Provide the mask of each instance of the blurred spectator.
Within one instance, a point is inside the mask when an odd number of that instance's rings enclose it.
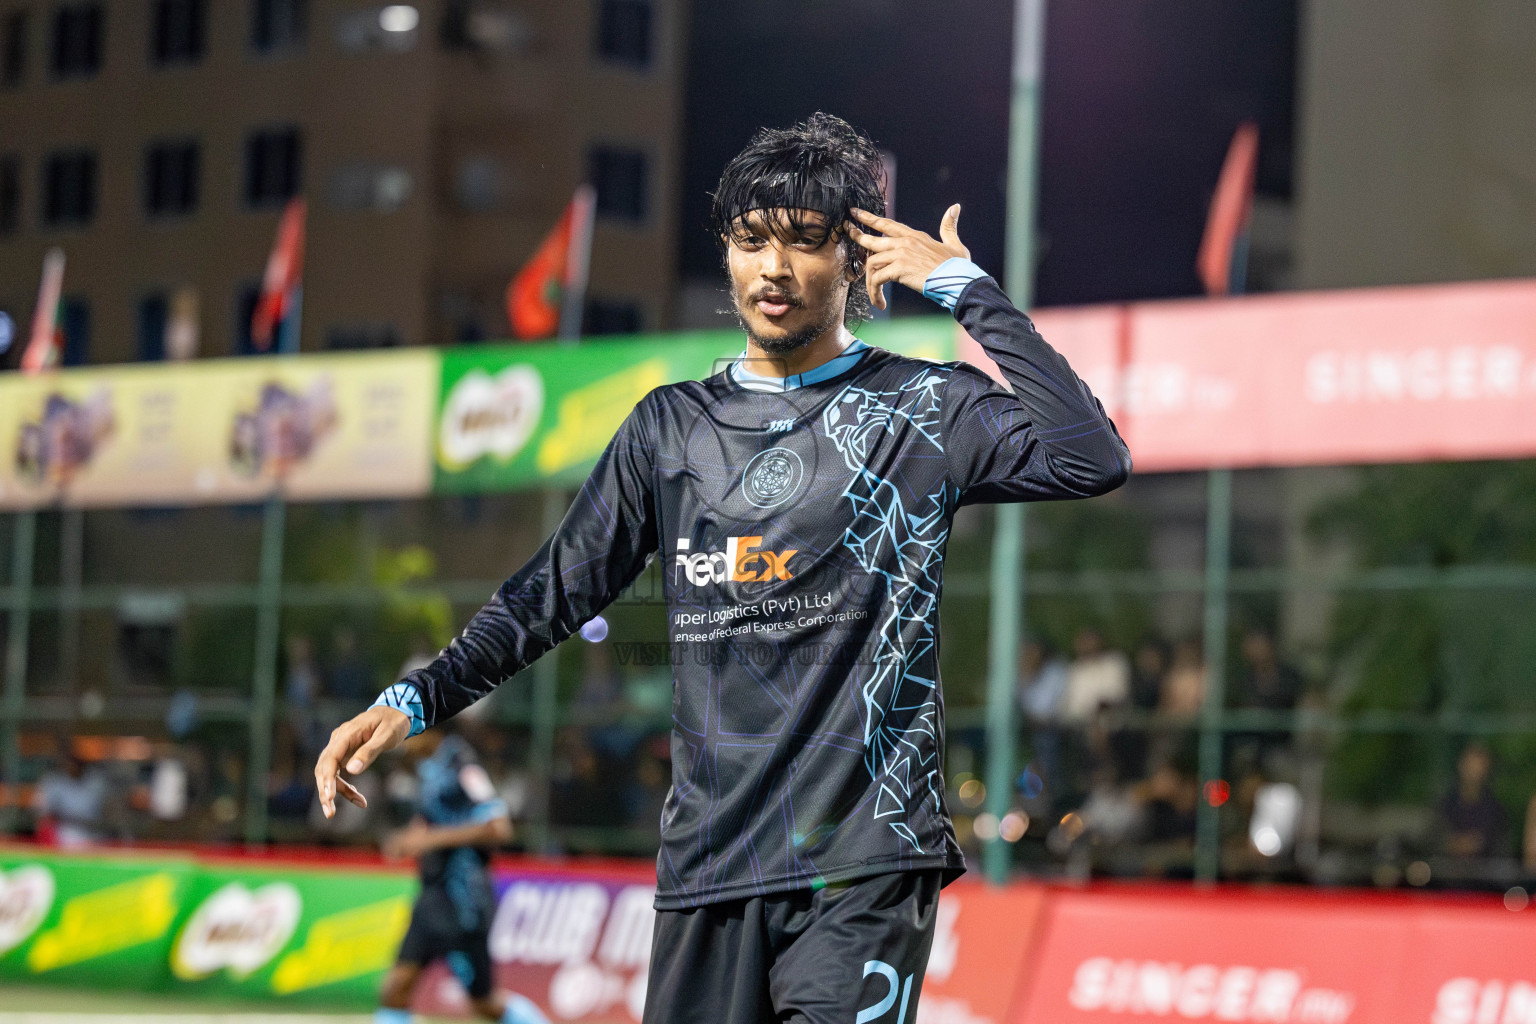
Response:
[[[625,791],[626,818],[628,823],[658,830],[665,801],[670,788],[670,753],[668,736],[657,735],[640,745],[637,751],[636,764]]]
[[[1040,642],[1029,642],[1020,647],[1016,688],[1019,705],[1030,733],[1034,755],[1032,759],[1047,787],[1053,794],[1061,789],[1062,737],[1059,725],[1060,706],[1069,682],[1068,666],[1065,661],[1051,653]]]
[[[1102,635],[1092,629],[1082,629],[1074,640],[1075,658],[1067,669],[1067,682],[1059,707],[1059,718],[1067,723],[1086,724],[1103,708],[1123,705],[1129,700],[1131,675],[1129,660],[1123,652],[1105,648]]]
[[[360,704],[374,697],[380,689],[375,683],[370,665],[360,656],[356,633],[352,628],[345,626],[336,629],[332,639],[332,657],[328,683],[329,696],[337,699]]]
[[[1271,635],[1264,630],[1251,630],[1243,637],[1241,651],[1246,671],[1239,677],[1236,696],[1236,706],[1275,710],[1291,710],[1297,705],[1303,689],[1302,676],[1294,668],[1280,661]]]
[[[67,740],[63,746],[62,769],[44,774],[35,793],[35,809],[40,819],[39,835],[51,836],[53,842],[62,847],[77,847],[95,844],[104,840],[110,790],[109,781],[99,769],[89,766],[70,749]]]
[[[1131,683],[1131,705],[1137,709],[1150,711],[1156,708],[1160,700],[1163,678],[1167,668],[1167,657],[1162,645],[1152,640],[1146,640],[1139,646],[1134,656]]]
[[[1159,699],[1158,710],[1162,715],[1173,718],[1189,719],[1198,716],[1202,708],[1206,690],[1206,672],[1200,641],[1185,638],[1176,645],[1171,665],[1164,676]]]
[[[320,694],[321,676],[315,661],[310,637],[302,634],[290,634],[286,643],[287,663],[284,690],[284,700],[296,747],[295,756],[301,760],[310,760],[312,755],[318,755],[322,745],[321,728],[315,713],[315,703]]]
[[[551,782],[549,819],[556,825],[592,827],[608,826],[619,820],[621,808],[619,799],[620,779],[604,777],[597,752],[592,747],[584,730],[570,729],[562,734],[563,757],[557,758],[556,770]]]
[[[311,708],[320,691],[320,674],[314,660],[312,645],[308,636],[301,634],[291,634],[287,639],[287,670],[284,693],[289,708]]]
[[[1031,641],[1019,649],[1017,683],[1017,696],[1020,709],[1029,723],[1050,723],[1056,720],[1060,704],[1067,688],[1069,676],[1066,662],[1048,651],[1041,643]]]
[[[1492,754],[1482,742],[1471,742],[1462,751],[1457,762],[1457,785],[1442,801],[1439,808],[1445,853],[1456,858],[1477,859],[1507,855],[1507,814],[1491,792]]]
[[[1194,838],[1199,787],[1195,776],[1171,758],[1159,763],[1149,778],[1132,788],[1133,798],[1143,807],[1145,815],[1145,839],[1150,843],[1192,842]]]

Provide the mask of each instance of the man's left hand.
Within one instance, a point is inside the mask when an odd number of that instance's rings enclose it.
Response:
[[[851,214],[866,228],[880,234],[871,234],[855,225],[849,225],[849,236],[868,252],[865,265],[866,287],[872,303],[878,308],[885,309],[887,304],[880,286],[894,280],[922,294],[930,273],[947,260],[956,257],[969,258],[970,252],[960,241],[956,228],[961,207],[956,203],[946,211],[941,221],[938,240],[926,233],[889,218],[879,217],[862,210],[854,209]]]

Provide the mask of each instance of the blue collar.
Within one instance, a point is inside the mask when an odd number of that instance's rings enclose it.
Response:
[[[735,383],[748,390],[767,392],[783,392],[832,378],[852,368],[870,346],[858,338],[854,338],[852,342],[837,356],[820,365],[802,373],[781,377],[759,375],[746,369],[745,364],[748,354],[745,349],[730,366],[729,372]]]

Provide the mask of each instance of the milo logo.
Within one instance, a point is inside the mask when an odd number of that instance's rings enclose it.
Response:
[[[454,385],[444,400],[439,429],[438,452],[440,463],[447,469],[461,469],[484,455],[491,455],[503,461],[510,460],[524,447],[539,423],[544,408],[544,387],[542,378],[534,366],[520,365],[507,368],[494,377],[482,370],[471,371]]]
[[[271,961],[292,937],[302,913],[302,900],[295,886],[285,882],[274,882],[251,891],[241,882],[232,882],[215,891],[196,908],[173,945],[171,964],[174,975],[185,981],[198,980],[225,968],[237,979],[244,979]]]
[[[21,866],[8,872],[0,871],[0,955],[4,955],[30,938],[48,914],[53,904],[55,893],[55,883],[52,873],[45,867],[33,864]]]

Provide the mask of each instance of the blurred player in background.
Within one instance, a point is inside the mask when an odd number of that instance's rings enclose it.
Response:
[[[1130,474],[1130,455],[1098,400],[960,244],[957,205],[945,212],[936,237],[886,218],[881,154],[870,140],[839,119],[821,113],[790,129],[762,131],[726,168],[714,196],[713,225],[748,346],[732,364],[705,380],[664,385],[646,394],[621,425],[556,532],[435,661],[384,692],[378,705],[337,729],[315,770],[321,804],[362,799],[338,771],[355,774],[405,737],[458,713],[593,619],[662,552],[674,681],[671,789],[662,814],[655,929],[644,1017],[646,1024],[789,1022],[824,1024],[908,1024],[915,1019],[942,887],[966,868],[945,803],[938,622],[944,553],[954,513],[967,504],[1092,497],[1118,487]],[[931,362],[872,347],[849,332],[894,281],[924,294],[952,313],[1002,370],[1008,390],[966,362]]]
[[[494,987],[488,947],[489,932],[496,906],[487,865],[493,848],[511,840],[513,825],[490,779],[466,741],[456,735],[429,732],[406,746],[407,757],[415,757],[418,788],[415,814],[407,828],[387,836],[382,846],[387,857],[418,860],[421,888],[395,964],[386,977],[375,1017],[376,1024],[410,1024],[410,1002],[423,968],[442,959],[466,991],[476,1014],[502,1024],[549,1024],[540,1010],[526,997]]]

